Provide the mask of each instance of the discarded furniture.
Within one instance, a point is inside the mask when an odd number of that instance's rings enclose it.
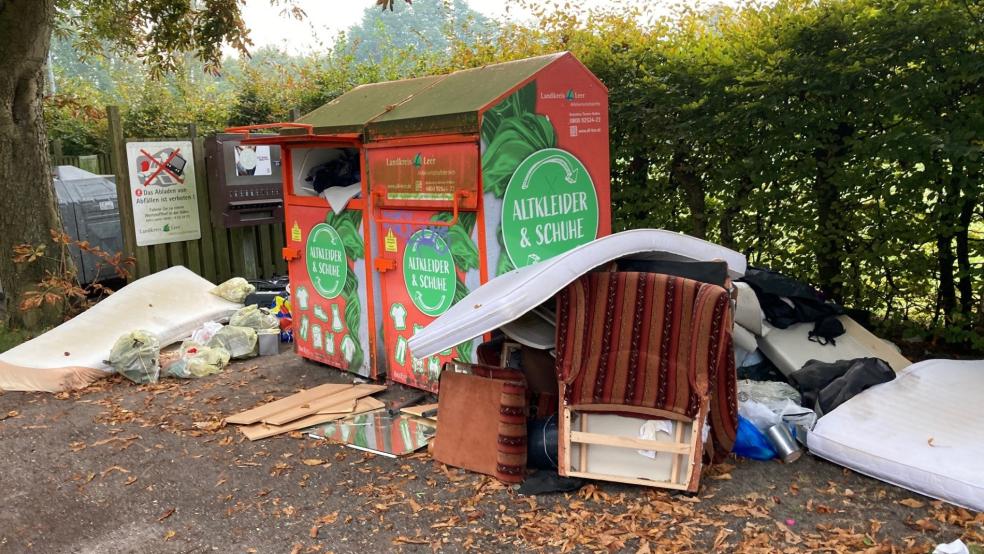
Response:
[[[438,410],[440,421],[434,440],[432,454],[436,461],[492,476],[506,483],[519,483],[525,478],[527,454],[527,395],[525,378],[520,371],[471,364],[449,363],[441,375],[441,391]]]
[[[557,371],[560,384],[560,475],[607,480],[696,492],[706,447],[715,461],[730,453],[737,427],[736,387],[733,351],[731,297],[723,287],[662,274],[600,271],[584,275],[557,295]],[[637,463],[612,464],[626,454]],[[647,424],[647,420],[662,420],[669,424]],[[705,441],[704,424],[710,427]]]

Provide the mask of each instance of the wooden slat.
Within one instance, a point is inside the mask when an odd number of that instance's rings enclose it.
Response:
[[[262,273],[258,253],[257,226],[245,227],[241,229],[242,240],[240,246],[236,250],[242,253],[243,257],[241,273],[239,275],[248,279],[257,279]]]
[[[272,227],[274,228],[273,239],[273,253],[276,271],[277,275],[287,275],[287,262],[283,259],[282,251],[286,244],[286,230],[284,225],[278,225],[276,224]]]
[[[579,416],[579,425],[580,433],[571,433],[570,441],[573,443],[579,443],[579,470],[584,472],[588,471],[588,446],[581,441],[575,440],[574,435],[587,435],[587,424],[588,414],[582,412]]]
[[[233,274],[232,265],[229,249],[229,235],[228,230],[217,226],[213,226],[214,242],[214,251],[216,267],[216,283],[220,283],[230,278]]]
[[[687,490],[687,485],[665,481],[652,480],[596,473],[576,471],[570,471],[566,476],[595,480],[600,480],[661,488],[675,490]]]
[[[231,277],[245,277],[245,263],[242,246],[244,242],[244,234],[242,228],[234,228],[229,230],[229,254],[231,265]]]
[[[262,278],[268,279],[272,277],[276,270],[271,236],[275,231],[276,225],[262,225],[257,228],[257,232],[259,236],[259,242],[258,257],[260,264]]]
[[[682,455],[674,455],[672,459],[670,472],[671,476],[671,480],[675,483],[679,483],[680,479],[679,475]],[[683,436],[683,429],[684,425],[680,422],[674,422],[674,442],[681,443]]]
[[[189,241],[185,241],[185,245],[187,254],[187,267],[196,273],[214,282],[214,277],[206,276],[202,266],[201,253],[201,240],[193,240]],[[203,237],[206,231],[202,228]]]
[[[180,265],[188,267],[188,264],[185,247],[185,241],[173,242],[168,244],[169,254],[168,252],[169,267]]]
[[[211,224],[209,195],[208,194],[204,139],[196,136],[196,129],[193,125],[189,127],[189,133],[192,137],[195,172],[196,190],[199,214],[199,220],[202,236],[199,242],[201,259],[201,275],[213,282],[220,282],[217,273],[214,240],[214,231]]]
[[[687,454],[691,452],[692,446],[686,443],[674,443],[594,433],[572,431],[570,441],[574,443],[646,450],[676,454]],[[582,446],[581,450],[588,450]],[[581,416],[582,420],[584,416],[582,412]]]
[[[136,243],[130,186],[126,155],[126,145],[119,108],[115,106],[107,106],[107,113],[110,154],[110,163],[116,183],[118,207],[124,246],[124,256],[133,256],[136,260],[134,271],[137,277],[148,274],[149,266],[149,258],[145,249],[141,251],[137,248]]]
[[[562,415],[558,422],[559,426],[558,431],[559,442],[558,447],[558,473],[562,476],[569,476],[571,471],[570,462],[572,453],[570,440],[571,418],[571,410],[562,404],[563,400],[561,400],[561,411]],[[559,399],[565,398],[565,386],[561,384],[559,392]]]
[[[155,273],[161,271],[169,267],[168,258],[168,249],[167,244],[158,244],[152,246],[153,254],[153,266],[150,272]]]

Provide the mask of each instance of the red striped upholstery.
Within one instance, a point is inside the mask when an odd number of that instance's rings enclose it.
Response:
[[[732,340],[732,316],[729,296],[722,287],[664,274],[624,272],[594,272],[580,278],[557,295],[557,368],[559,380],[566,385],[565,401],[570,407],[586,406],[653,417],[665,417],[669,414],[691,418],[697,415],[702,394],[709,396],[711,433],[708,440],[715,459],[719,460],[729,453],[733,445],[737,427],[736,380]]]

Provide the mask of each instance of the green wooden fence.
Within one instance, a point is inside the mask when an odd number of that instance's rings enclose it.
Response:
[[[129,139],[142,141],[163,140],[188,140],[193,143],[195,175],[201,235],[201,239],[140,247],[136,246],[126,153],[126,140],[123,135],[119,109],[110,105],[107,109],[110,136],[109,173],[115,174],[121,223],[127,254],[136,258],[135,279],[177,265],[183,265],[213,282],[217,283],[235,276],[250,278],[266,278],[286,274],[287,268],[281,252],[285,244],[285,229],[283,224],[270,224],[230,229],[212,225],[205,159],[204,138],[198,136],[194,125],[189,125],[189,137],[179,138]]]

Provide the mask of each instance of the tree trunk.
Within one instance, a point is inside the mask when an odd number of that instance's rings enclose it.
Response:
[[[837,219],[843,216],[839,207],[839,193],[835,183],[831,179],[833,171],[828,168],[833,158],[825,150],[817,155],[818,167],[814,182],[814,192],[817,198],[818,230],[816,250],[819,286],[830,299],[840,302],[842,294],[842,259],[840,229]]]
[[[681,189],[684,193],[691,216],[691,235],[702,239],[706,238],[707,222],[706,203],[705,192],[702,180],[693,167],[685,150],[685,146],[681,145],[674,154],[670,168],[670,182]]]
[[[960,295],[960,304],[965,324],[969,325],[972,321],[972,312],[974,307],[973,296],[973,278],[970,259],[969,236],[969,231],[977,199],[966,195],[963,200],[959,217],[959,226],[956,233],[957,264],[959,273],[959,281],[958,288]]]
[[[939,276],[939,307],[942,311],[943,319],[945,325],[952,323],[956,304],[956,297],[953,244],[957,222],[956,210],[952,204],[958,201],[959,195],[959,189],[954,195],[952,176],[941,193],[937,207],[938,211],[936,225],[936,240]]]
[[[744,198],[751,193],[754,187],[751,177],[747,174],[744,174],[739,178],[738,185],[732,198],[726,204],[722,213],[720,222],[721,242],[724,246],[738,251],[734,236],[734,231],[733,222],[740,217],[744,204]]]
[[[38,328],[59,322],[62,316],[56,309],[24,313],[17,309],[22,293],[38,283],[47,271],[59,271],[60,261],[47,258],[31,264],[15,265],[12,259],[14,246],[25,243],[45,245],[50,257],[60,257],[60,248],[52,242],[49,229],[62,229],[54,193],[42,109],[44,85],[44,68],[48,53],[54,14],[54,0],[0,0],[0,191],[5,207],[0,213],[0,282],[6,295],[7,314],[11,325]]]
[[[845,123],[840,123],[835,130],[831,141],[827,146],[815,149],[816,173],[814,183],[818,219],[816,252],[819,285],[827,297],[839,303],[843,301],[843,261],[847,256],[847,232],[843,220],[845,216],[836,179],[838,164],[848,155],[850,148],[845,141],[854,133],[854,127]]]

